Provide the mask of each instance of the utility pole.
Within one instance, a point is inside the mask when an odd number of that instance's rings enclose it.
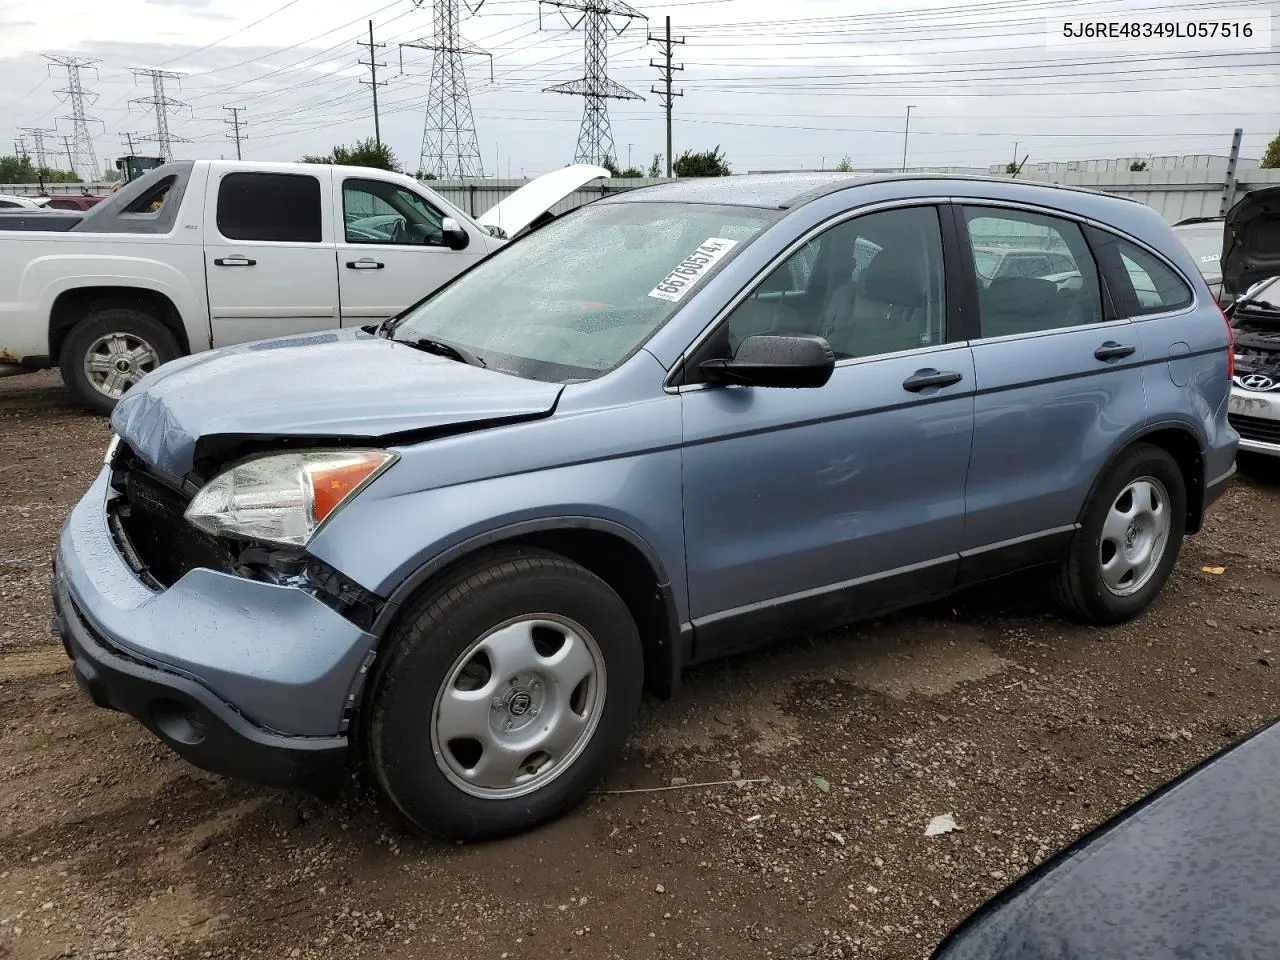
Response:
[[[666,176],[671,179],[673,162],[672,119],[672,110],[674,98],[683,95],[683,90],[676,92],[672,89],[673,73],[684,71],[684,65],[674,66],[672,62],[674,47],[685,43],[685,38],[673,39],[671,33],[671,20],[669,15],[665,19],[665,36],[655,38],[651,32],[647,40],[657,43],[666,63],[656,63],[651,59],[650,66],[658,69],[665,86],[663,91],[651,86],[651,93],[659,94],[659,102],[665,111],[666,119]]]
[[[371,87],[372,93],[375,135],[375,140],[377,145],[380,149],[382,145],[380,134],[380,122],[378,102],[378,86],[386,85],[386,81],[379,82],[377,78],[377,69],[387,64],[377,62],[375,54],[377,50],[383,48],[387,44],[374,42],[373,21],[368,20],[368,42],[358,41],[357,45],[369,49],[369,61],[358,61],[359,65],[367,67],[371,70],[371,76],[369,80],[360,79],[360,83]]]
[[[15,156],[21,159],[28,159],[28,156],[24,138],[20,136],[14,140]]]
[[[906,108],[906,120],[904,128],[903,161],[902,159],[902,172],[905,173],[907,168],[907,156],[909,131],[910,115],[914,105],[908,105]]]
[[[493,55],[461,37],[459,30],[459,0],[432,0],[434,35],[429,38],[400,44],[401,73],[403,73],[403,52],[406,47],[433,51],[433,57],[419,169],[442,179],[483,178],[483,168],[469,95],[463,57],[468,56],[489,56],[492,83],[493,77]],[[474,16],[485,1],[480,0],[474,7],[467,4],[465,9]],[[421,7],[426,0],[414,0],[415,6]]]
[[[125,138],[125,144],[127,147],[129,157],[135,155],[135,149],[133,141],[133,134],[130,132],[126,132],[121,135]]]
[[[1238,174],[1237,170],[1243,135],[1243,128],[1236,128],[1234,132],[1222,191],[1220,199],[1219,216],[1225,216],[1234,204],[1238,181]]]
[[[136,83],[139,77],[150,78],[152,85],[152,96],[134,99],[129,102],[152,110],[156,121],[156,135],[140,138],[154,141],[158,144],[160,157],[167,162],[173,159],[172,143],[190,141],[172,134],[169,128],[168,118],[171,112],[189,106],[184,102],[168,97],[165,91],[165,80],[181,80],[182,74],[154,69],[132,68]]]
[[[68,80],[67,86],[56,92],[70,108],[70,116],[58,118],[72,121],[73,131],[71,136],[74,146],[67,156],[72,170],[87,182],[100,177],[95,151],[88,127],[92,123],[101,123],[99,119],[86,116],[86,101],[91,104],[97,100],[95,93],[84,91],[81,79],[81,70],[96,69],[97,60],[68,56],[45,55],[51,66],[66,68]]]
[[[62,138],[65,148],[68,161],[69,167],[74,173],[75,165],[74,154],[71,137],[63,134]]]
[[[641,96],[607,77],[607,52],[608,34],[611,28],[616,36],[620,36],[633,19],[648,19],[623,0],[539,0],[539,18],[543,3],[558,8],[571,30],[584,24],[584,74],[582,78],[548,87],[544,91],[584,97],[584,112],[574,159],[574,163],[590,163],[602,166],[616,165],[615,149],[607,108],[607,99],[642,100]],[[566,10],[578,11],[582,14],[576,22],[570,22]],[[611,26],[609,17],[623,17],[622,28]]]
[[[232,116],[230,120],[224,120],[232,129],[229,138],[234,140],[236,147],[236,156],[237,160],[242,159],[241,150],[241,143],[242,139],[248,139],[247,135],[243,135],[241,131],[241,125],[240,114],[245,109],[242,107],[223,107],[224,110],[230,112]]]

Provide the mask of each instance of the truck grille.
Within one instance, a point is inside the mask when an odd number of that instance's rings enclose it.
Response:
[[[1280,420],[1276,420],[1232,414],[1228,418],[1231,426],[1245,439],[1261,442],[1280,444]]]
[[[231,567],[234,557],[228,544],[193,528],[183,517],[190,498],[149,473],[143,464],[122,446],[117,456],[112,484],[118,496],[111,501],[113,528],[122,552],[139,573],[151,578],[161,587],[169,587],[190,570],[200,567],[223,571]]]

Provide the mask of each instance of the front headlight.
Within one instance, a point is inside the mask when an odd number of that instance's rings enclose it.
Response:
[[[304,546],[329,516],[398,459],[395,454],[385,450],[355,449],[347,450],[316,450],[256,457],[228,469],[206,484],[189,504],[184,516],[195,528],[216,536],[226,535],[290,546]]]

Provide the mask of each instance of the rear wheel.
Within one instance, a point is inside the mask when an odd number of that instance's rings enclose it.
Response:
[[[1184,537],[1187,513],[1186,486],[1180,467],[1168,451],[1142,443],[1128,450],[1108,471],[1086,505],[1083,523],[1057,576],[1056,587],[1060,601],[1077,618],[1097,624],[1120,623],[1141,613],[1161,591],[1175,564]]]
[[[130,307],[108,306],[93,309],[73,328],[62,345],[60,353],[60,370],[65,384],[90,408],[108,414],[115,405],[146,373],[179,356],[180,350],[175,337],[164,325],[148,313]]]
[[[485,557],[426,595],[388,639],[391,647],[375,681],[368,730],[370,764],[385,791],[408,818],[426,832],[446,839],[481,840],[516,832],[559,815],[578,803],[609,768],[631,729],[641,698],[643,663],[638,630],[625,604],[606,583],[568,559],[543,550],[502,550]]]

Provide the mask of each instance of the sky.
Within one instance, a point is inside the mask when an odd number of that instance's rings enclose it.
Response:
[[[617,161],[646,167],[665,147],[665,119],[651,87],[659,82],[646,32],[661,32],[669,15],[678,46],[674,152],[721,147],[734,171],[830,168],[847,156],[856,168],[900,165],[909,105],[908,165],[988,165],[1026,156],[1031,162],[1136,156],[1228,153],[1233,128],[1244,128],[1243,155],[1257,158],[1280,129],[1280,52],[1230,53],[1192,41],[1178,54],[1046,45],[1046,18],[1204,13],[1204,20],[1240,9],[1270,12],[1280,37],[1280,0],[860,0],[676,0],[634,6],[647,20],[614,18],[608,74],[644,99],[609,102]],[[155,135],[154,116],[131,100],[150,96],[150,81],[136,82],[130,68],[159,68],[183,74],[165,90],[176,101],[169,118],[177,158],[235,157],[224,106],[242,107],[245,159],[292,160],[373,134],[373,109],[360,46],[372,19],[379,49],[382,136],[410,171],[418,168],[432,54],[399,45],[432,35],[431,0],[261,0],[0,0],[0,155],[25,126],[72,131],[56,91],[66,86],[66,70],[50,66],[43,54],[75,55],[101,61],[83,73],[83,87],[96,98],[89,110],[100,165],[124,153],[125,134]],[[493,56],[467,58],[468,85],[486,175],[534,176],[573,161],[583,101],[542,89],[583,75],[583,34],[557,10],[533,0],[486,0],[473,15],[464,8],[461,35]]]

